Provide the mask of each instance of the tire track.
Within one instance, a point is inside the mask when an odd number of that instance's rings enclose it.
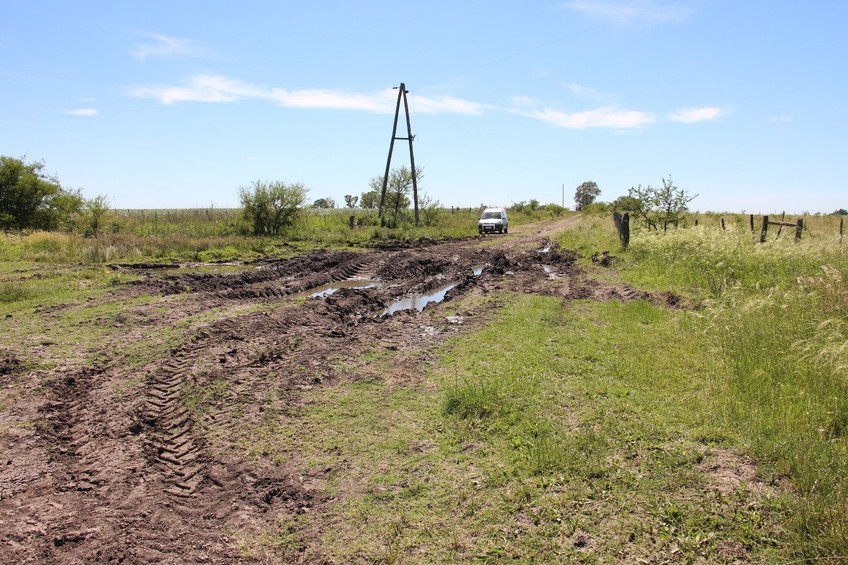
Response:
[[[193,418],[183,399],[183,389],[190,376],[194,360],[190,357],[169,358],[149,379],[147,388],[143,419],[147,425],[151,427],[151,451],[155,453],[155,459],[158,467],[162,470],[165,482],[170,486],[164,489],[166,493],[183,498],[194,497],[205,476],[205,466],[202,458],[201,441],[194,432]]]

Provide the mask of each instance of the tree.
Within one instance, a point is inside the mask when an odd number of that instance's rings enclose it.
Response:
[[[83,199],[79,191],[73,191],[62,188],[57,178],[46,175],[44,162],[26,163],[24,159],[0,156],[0,229],[39,229],[50,230],[68,227],[74,217],[82,207]]]
[[[665,232],[670,224],[677,227],[683,219],[683,215],[688,209],[688,203],[695,199],[698,195],[691,196],[674,184],[670,175],[668,179],[662,178],[662,188],[656,188],[649,185],[644,188],[640,185],[629,190],[629,202],[639,208],[632,211],[638,214],[643,220],[647,229],[658,229],[658,225],[662,225]]]
[[[335,201],[331,198],[321,198],[314,201],[312,205],[313,208],[327,209],[331,209],[336,207]]]
[[[611,204],[615,211],[638,213],[643,209],[645,203],[630,194],[621,196],[615,199]]]
[[[379,198],[382,198],[383,176],[375,177],[370,181],[370,186],[378,195],[378,205],[382,204],[384,218],[389,218],[388,223],[390,227],[396,227],[402,217],[402,212],[409,208],[411,201],[408,196],[413,184],[412,171],[403,165],[400,169],[394,169],[390,172],[384,201],[380,203]],[[416,183],[420,182],[422,176],[421,169],[416,168]]]
[[[580,211],[593,202],[600,195],[601,191],[598,186],[594,181],[586,181],[577,187],[574,198],[576,206],[576,210]]]
[[[357,205],[359,198],[358,196],[350,195],[345,195],[344,197],[345,203],[348,208],[355,208]]]
[[[249,187],[243,187],[239,189],[244,218],[252,225],[254,235],[266,235],[277,236],[284,229],[293,225],[301,214],[301,209],[305,202],[308,190],[301,183],[289,184],[280,181],[268,182],[257,180]]]
[[[698,195],[690,196],[673,184],[670,174],[668,180],[662,178],[663,187],[656,190],[656,203],[658,220],[663,226],[663,230],[667,231],[668,226],[672,224],[676,227],[684,219],[683,215],[688,209],[688,203],[695,199]]]
[[[379,205],[380,192],[382,185],[382,179],[380,179],[380,187],[363,193],[361,194],[360,201],[361,207],[365,209],[376,209]],[[373,188],[374,181],[372,179],[371,184]]]
[[[98,195],[97,197],[85,201],[83,205],[83,210],[86,218],[87,226],[86,231],[95,237],[99,235],[102,229],[104,219],[110,210],[108,198],[104,195]]]

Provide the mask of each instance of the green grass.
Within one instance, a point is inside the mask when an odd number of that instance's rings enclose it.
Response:
[[[251,237],[238,209],[209,209],[178,210],[126,210],[112,211],[104,223],[105,229],[95,238],[72,233],[38,232],[23,234],[0,234],[0,260],[42,263],[80,263],[205,262],[247,260],[270,256],[288,256],[295,252],[329,246],[341,248],[387,243],[470,237],[476,234],[478,209],[458,208],[440,209],[434,222],[428,225],[422,219],[420,227],[414,226],[410,211],[400,227],[392,229],[381,227],[374,210],[351,209],[305,210],[300,220],[278,237]],[[554,217],[551,212],[542,209],[511,213],[510,222],[515,225]],[[355,217],[353,230],[349,224],[350,215]]]
[[[744,221],[726,221],[726,230],[703,221],[697,228],[674,230],[664,234],[635,231],[629,251],[618,250],[620,278],[644,287],[672,290],[695,297],[702,307],[695,331],[704,336],[719,365],[715,378],[714,425],[733,431],[742,446],[790,483],[800,496],[793,507],[789,530],[795,552],[805,559],[842,559],[848,552],[848,401],[848,284],[848,253],[838,237],[838,218],[813,217],[800,243],[794,243],[791,234],[776,238],[772,232],[766,243],[759,243],[759,233],[752,235]],[[599,219],[596,228],[610,236],[612,221]],[[575,232],[563,238],[576,238],[591,248],[591,239]]]
[[[511,299],[494,324],[449,344],[420,383],[397,388],[379,380],[343,384],[307,393],[301,414],[270,419],[256,432],[262,442],[243,444],[252,454],[298,464],[302,471],[331,468],[321,491],[336,501],[326,510],[301,516],[250,541],[251,553],[308,551],[317,537],[321,553],[338,562],[416,563],[517,560],[523,562],[697,561],[780,560],[789,555],[781,528],[789,498],[763,481],[722,490],[706,466],[721,465],[729,435],[709,419],[711,388],[703,386],[717,370],[705,335],[690,340],[681,355],[668,355],[666,342],[701,322],[696,314],[663,310],[641,301],[628,304],[579,302],[566,307],[556,299],[521,295]]]

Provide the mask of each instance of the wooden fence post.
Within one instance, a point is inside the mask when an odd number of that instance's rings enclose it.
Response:
[[[720,220],[722,230],[724,231],[726,229],[725,226],[725,219],[722,217]]]
[[[797,225],[795,235],[795,241],[796,243],[800,241],[803,229],[804,222],[802,218],[797,220]]]
[[[753,234],[755,230],[754,225],[754,214],[750,214],[749,217],[750,229]]]
[[[613,214],[614,221],[622,246],[626,249],[629,244],[629,238],[630,234],[629,229],[629,213],[625,212],[623,215],[616,211]]]
[[[763,216],[763,220],[762,225],[760,237],[760,242],[763,243],[766,241],[768,226],[769,221],[769,217],[766,215],[767,216]]]
[[[785,223],[785,210],[782,214],[776,237],[777,238],[779,238],[782,232],[782,228],[784,223]]]
[[[841,217],[840,220],[840,231],[839,229],[840,237],[840,245],[843,241],[843,229],[844,217]]]

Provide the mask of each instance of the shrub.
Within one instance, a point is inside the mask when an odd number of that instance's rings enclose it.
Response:
[[[308,190],[301,183],[289,184],[280,181],[268,182],[257,180],[248,188],[240,188],[240,198],[245,219],[251,224],[254,235],[265,235],[278,236],[281,231],[294,225],[300,215]]]

